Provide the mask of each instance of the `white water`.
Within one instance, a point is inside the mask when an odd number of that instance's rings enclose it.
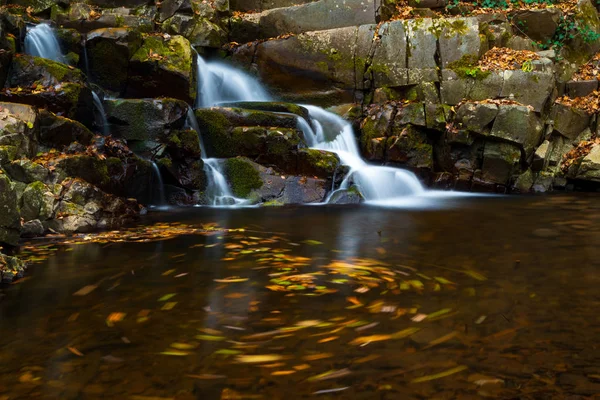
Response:
[[[151,161],[154,176],[159,190],[155,190],[154,186],[152,184],[151,193],[158,193],[158,199],[153,198],[153,201],[156,201],[156,204],[153,204],[153,206],[158,208],[167,206],[167,202],[165,196],[164,185],[160,171],[158,165],[153,161]],[[154,184],[154,179],[153,182]]]
[[[103,135],[106,136],[109,134],[109,126],[104,107],[102,101],[99,97],[95,91],[92,91],[93,101],[99,121],[98,125],[100,125],[100,128]]]
[[[203,159],[204,163],[204,170],[205,170],[208,182],[206,193],[207,199],[212,206],[239,206],[248,204],[248,200],[237,198],[233,195],[229,185],[226,180],[222,169],[222,160],[215,158]]]
[[[209,107],[226,102],[249,101],[269,101],[270,97],[258,81],[246,74],[232,67],[222,63],[216,62],[206,62],[201,56],[197,55],[196,59],[197,75],[197,91],[196,108]]]
[[[28,27],[24,43],[26,54],[40,57],[64,63],[65,61],[61,51],[60,46],[53,30],[48,24],[43,23],[32,27]]]
[[[374,204],[381,203],[392,205],[397,201],[406,197],[424,194],[425,190],[415,175],[409,171],[390,167],[374,166],[368,164],[361,158],[354,133],[351,124],[334,114],[315,106],[303,105],[309,112],[311,119],[312,127],[301,119],[298,127],[303,131],[305,139],[311,148],[329,151],[338,154],[342,163],[350,167],[350,171],[343,181],[338,191],[348,189],[352,183],[356,185],[366,201]]]

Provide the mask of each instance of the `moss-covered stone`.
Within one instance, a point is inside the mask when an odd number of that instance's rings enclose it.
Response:
[[[462,58],[456,61],[452,62],[447,65],[447,68],[455,72],[459,77],[464,78],[471,78],[479,80],[482,80],[489,76],[492,73],[489,71],[482,71],[479,66],[477,57],[472,55],[464,55]]]
[[[0,243],[6,243],[12,245],[16,245],[19,237],[20,225],[20,217],[16,191],[12,182],[6,175],[0,173]]]
[[[246,198],[252,190],[259,189],[262,187],[263,183],[258,172],[250,162],[246,159],[240,157],[236,158],[231,158],[225,161],[225,174],[227,179],[230,184],[233,194],[237,197]]]
[[[303,175],[314,176],[321,178],[332,178],[336,172],[340,165],[339,157],[334,153],[321,150],[311,149],[300,149],[298,152],[298,173]]]
[[[20,201],[21,217],[26,221],[38,219],[42,221],[49,219],[53,216],[53,213],[55,198],[53,194],[44,183],[37,181],[28,185],[25,189],[21,197]]]
[[[26,55],[22,55],[13,59],[12,68],[12,73],[8,81],[8,85],[12,87],[34,87],[39,86],[43,87],[54,86],[69,82],[83,84],[85,83],[84,75],[79,69],[73,68],[59,62],[39,57]]]
[[[107,163],[99,158],[85,155],[77,155],[75,156],[70,156],[60,160],[56,165],[55,168],[61,172],[60,174],[63,178],[70,177],[77,177],[82,179],[93,185],[97,186],[101,188],[106,188],[110,183],[110,176],[109,176]]]

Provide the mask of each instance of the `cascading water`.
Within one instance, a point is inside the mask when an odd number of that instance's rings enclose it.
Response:
[[[234,196],[222,170],[222,160],[215,158],[206,158],[206,152],[203,140],[198,123],[194,115],[193,111],[190,106],[187,115],[187,123],[188,127],[196,131],[198,135],[204,164],[204,171],[206,175],[208,183],[205,193],[209,205],[216,206],[237,206],[247,204],[247,200],[238,198]]]
[[[238,70],[228,65],[216,62],[207,62],[198,54],[196,58],[197,78],[197,91],[196,108],[209,107],[226,102],[249,101],[269,101],[270,97],[258,81]]]
[[[152,166],[154,178],[153,183],[151,190],[151,193],[157,193],[159,199],[153,198],[153,203],[154,201],[153,207],[160,208],[167,206],[167,202],[165,196],[164,185],[160,171],[159,167],[154,161],[150,161]],[[157,188],[154,187],[154,183],[156,183]]]
[[[408,196],[424,194],[425,190],[414,174],[408,171],[391,167],[373,166],[368,164],[361,158],[351,124],[340,117],[315,106],[303,105],[309,112],[311,119],[312,127],[305,121],[299,120],[299,127],[303,132],[309,146],[316,149],[325,150],[338,154],[342,163],[350,167],[350,171],[343,181],[339,190],[348,189],[351,181],[356,185],[367,202],[376,203],[386,203],[393,204],[396,199]]]
[[[94,106],[96,109],[96,117],[97,122],[96,123],[100,128],[103,135],[106,136],[109,134],[109,126],[104,107],[102,101],[96,92],[92,91],[93,100]]]
[[[28,27],[24,43],[26,54],[40,57],[64,63],[65,59],[61,51],[59,43],[53,30],[48,24],[43,23],[35,26]]]

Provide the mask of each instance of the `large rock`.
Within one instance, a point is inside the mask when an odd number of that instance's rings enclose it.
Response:
[[[269,9],[293,6],[295,5],[309,3],[313,2],[318,0],[229,0],[231,10],[238,11],[261,11]]]
[[[521,150],[516,146],[510,143],[488,142],[485,145],[483,156],[482,175],[483,179],[488,182],[505,185],[508,183],[513,174],[519,171],[519,165],[521,157]]]
[[[193,60],[190,42],[182,36],[174,36],[167,38],[160,36],[146,36],[140,48],[135,52],[130,61],[129,68],[129,78],[127,87],[126,96],[139,98],[148,97],[170,97],[180,99],[191,103],[195,97],[194,77],[192,68]]]
[[[158,137],[171,129],[181,129],[185,123],[189,106],[184,101],[164,98],[166,99],[128,99],[106,100],[106,107],[107,119],[111,126],[112,135],[125,139],[135,147],[136,142],[148,142],[147,145],[137,143],[145,147],[152,147],[152,143],[158,143]]]
[[[102,87],[119,94],[123,94],[127,85],[129,61],[138,49],[141,44],[141,37],[138,31],[130,28],[105,28],[89,32],[85,44],[88,57],[88,73],[91,80]]]
[[[393,87],[406,85],[408,81],[407,56],[407,40],[403,21],[393,21],[382,24],[378,33],[381,39],[377,43],[370,66],[375,87],[380,87],[389,86]],[[369,42],[373,43],[373,39]],[[357,68],[357,75],[359,71]]]
[[[141,31],[147,32],[152,31],[156,9],[152,7],[134,9],[120,4],[114,8],[106,8],[99,11],[90,4],[75,2],[65,9],[59,7],[53,8],[53,12],[52,16],[58,25],[67,28],[75,29],[80,32],[84,33],[98,29],[107,28],[117,28],[124,27],[135,28]]]
[[[433,169],[433,147],[429,142],[427,135],[413,126],[395,126],[391,135],[387,140],[387,146],[386,151],[388,161],[402,164],[417,168]]]
[[[519,10],[511,13],[512,23],[525,35],[535,41],[545,43],[549,42],[553,37],[557,29],[558,29],[562,13],[559,9],[546,8],[546,9]]]
[[[55,197],[54,193],[42,182],[37,181],[28,185],[21,196],[20,203],[21,216],[25,222],[35,220],[46,221],[53,217],[54,213]]]
[[[455,120],[455,128],[462,130],[462,129],[479,134],[488,134],[491,129],[492,123],[495,119],[498,113],[498,107],[496,104],[478,103],[467,102],[460,106],[456,112]]]
[[[70,179],[61,183],[65,189],[57,209],[57,214],[62,218],[51,220],[45,225],[53,230],[67,233],[82,232],[88,232],[100,229],[115,229],[133,221],[138,216],[138,207],[136,202],[129,200],[125,201],[117,197],[105,193],[88,183],[78,179]]]
[[[0,173],[0,244],[5,243],[11,245],[16,245],[20,235],[20,226],[21,228],[17,193],[11,180],[5,175]]]
[[[12,69],[10,76],[7,82],[8,87],[36,88],[40,86],[40,89],[48,87],[52,87],[66,82],[70,82],[85,85],[85,79],[82,72],[59,62],[43,58],[26,55],[20,55],[13,58]]]
[[[28,105],[14,103],[0,102],[0,146],[11,153],[13,159],[19,157],[33,157],[37,153],[37,149],[39,136],[39,121],[37,109]]]
[[[491,136],[511,142],[521,146],[527,155],[531,154],[535,148],[539,145],[543,129],[543,124],[540,118],[534,111],[527,107],[515,105],[500,105],[499,110],[490,133]]]
[[[434,22],[429,17],[417,20],[407,20],[405,24],[405,29],[407,37],[407,52],[408,84],[416,84],[422,82],[438,82],[438,78],[436,57],[438,50],[438,42],[436,36],[431,32],[435,32]]]
[[[481,52],[481,40],[479,30],[479,24],[477,18],[472,17],[470,18],[455,18],[434,20],[434,29],[439,32],[439,37],[438,41],[440,56],[441,68],[447,68],[449,64],[458,61],[467,57],[478,59]]]
[[[554,124],[554,129],[563,136],[570,139],[574,139],[580,135],[584,130],[590,126],[592,115],[589,114],[582,110],[559,103],[555,103],[552,108],[551,119]]]
[[[504,73],[504,80],[500,97],[507,98],[511,98],[525,105],[529,105],[533,107],[534,111],[538,112],[542,112],[550,96],[555,88],[555,80],[553,72],[536,72],[538,71],[527,72],[520,70],[506,70]]]
[[[600,146],[594,146],[588,155],[584,157],[577,173],[577,179],[600,182]]]
[[[94,136],[92,132],[82,124],[78,122],[64,117],[58,116],[48,111],[43,110],[40,114],[40,136],[39,140],[41,144],[47,147],[61,149],[67,147],[73,142],[77,142],[85,146],[90,145]]]

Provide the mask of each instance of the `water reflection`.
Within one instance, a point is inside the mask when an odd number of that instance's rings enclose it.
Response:
[[[70,246],[33,269],[29,280],[2,289],[6,297],[0,304],[0,398],[136,398],[209,399],[232,398],[308,398],[318,393],[325,398],[369,399],[476,398],[589,398],[599,393],[600,360],[596,342],[600,329],[597,315],[600,256],[600,204],[597,197],[558,197],[465,199],[452,209],[421,211],[359,207],[293,207],[245,210],[194,209],[148,217],[163,220],[184,220],[189,224],[214,223],[224,227],[247,228],[243,233],[183,236],[167,241],[130,244],[91,244]],[[98,288],[82,296],[72,295],[91,284]]]

